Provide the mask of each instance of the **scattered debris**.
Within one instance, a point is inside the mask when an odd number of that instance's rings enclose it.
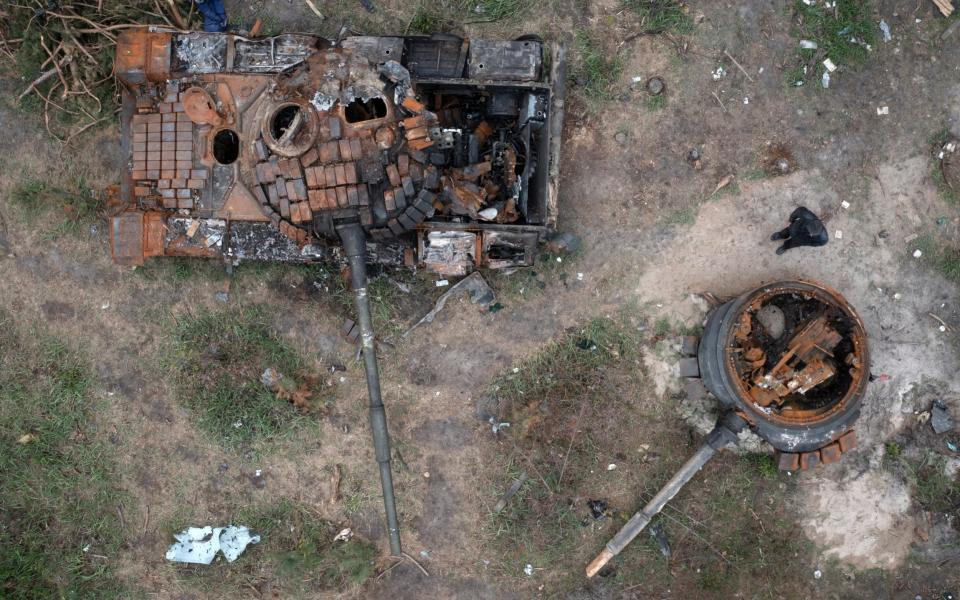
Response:
[[[509,487],[494,507],[493,510],[494,514],[501,512],[506,506],[509,501],[519,490],[528,479],[529,477],[526,471],[523,471],[520,475]]]
[[[930,423],[933,430],[936,434],[942,434],[952,430],[954,427],[954,423],[946,405],[940,400],[934,401],[930,411],[931,415]]]
[[[735,177],[733,174],[728,174],[721,179],[711,194],[711,196],[716,195],[719,191],[723,189],[729,185],[734,181]]]
[[[822,76],[821,80],[821,84],[823,88],[828,89],[830,84],[830,73],[829,71],[825,71]]]
[[[654,540],[663,556],[669,558],[671,555],[671,551],[666,531],[661,521],[657,521],[650,526],[649,533]]]
[[[645,88],[648,94],[652,96],[657,96],[662,94],[665,90],[666,86],[664,81],[662,78],[655,76],[648,79],[645,85]]]
[[[607,516],[608,502],[604,500],[588,500],[588,506],[591,512],[592,518],[596,521],[602,520]]]
[[[877,114],[878,116],[889,115],[889,107],[887,106],[877,107]]]
[[[785,144],[779,143],[773,143],[765,150],[763,161],[763,166],[765,173],[771,176],[781,176],[791,173],[794,169],[795,159],[793,153]]]
[[[828,72],[834,72],[837,68],[837,67],[830,58],[825,58],[822,63]]]
[[[882,18],[879,23],[879,27],[882,33],[883,38],[884,42],[890,42],[892,39],[892,37],[889,25]]]
[[[532,564],[526,564],[523,570],[526,575],[530,576],[533,574],[534,570]]]
[[[547,236],[547,250],[554,254],[567,254],[576,252],[580,249],[582,242],[581,238],[574,234],[567,232],[554,232]]]
[[[951,0],[933,0],[934,3],[938,8],[944,17],[950,17],[954,10],[954,7]]]
[[[715,69],[712,73],[712,77],[715,81],[720,79],[726,74],[726,70],[721,66]]]
[[[818,568],[813,572],[814,579],[818,580],[822,578],[822,571]]]
[[[814,41],[808,40],[800,40],[799,45],[801,49],[809,49],[814,50],[818,48],[818,44]]]
[[[170,546],[165,556],[168,561],[197,564],[210,564],[214,559],[218,551],[222,552],[228,562],[233,562],[241,555],[249,544],[255,544],[260,542],[260,535],[251,535],[247,526],[231,526],[224,527],[191,527],[175,535],[177,542]]]
[[[449,281],[445,279],[441,279],[436,281],[435,284],[436,287],[445,287],[449,285]]]
[[[920,249],[916,249],[913,253],[912,256],[915,258],[919,258],[922,256],[922,252]]]
[[[344,542],[349,540],[353,537],[353,533],[351,528],[343,528],[333,539],[334,542],[340,541],[344,541]]]
[[[617,465],[615,463],[611,463],[607,465],[606,470],[608,471],[612,471],[617,469]]]
[[[837,239],[839,240],[843,238],[843,234],[842,230],[836,230],[835,233],[835,239]]]
[[[728,59],[730,59],[733,63],[747,78],[750,82],[754,82],[753,78],[740,64],[728,51],[724,50],[724,53]]]
[[[849,209],[851,205],[850,204],[848,201],[845,200],[841,202],[841,207],[846,210],[847,209]]]
[[[462,293],[468,293],[472,303],[477,304],[482,307],[490,306],[494,301],[495,295],[478,270],[474,272],[454,285],[437,300],[434,307],[420,320],[406,331],[402,337],[408,336],[415,329],[425,323],[430,323],[435,319],[437,314],[442,310],[449,299]]]
[[[17,442],[20,444],[27,444],[37,439],[36,435],[32,433],[26,433],[17,438]]]

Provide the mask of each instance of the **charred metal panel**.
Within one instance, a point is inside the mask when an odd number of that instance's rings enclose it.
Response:
[[[435,34],[429,37],[406,37],[406,54],[404,64],[413,76],[427,78],[459,78],[463,76],[467,58],[470,42],[456,36],[445,34]]]
[[[469,52],[468,77],[478,80],[525,81],[534,81],[540,78],[542,63],[542,43],[530,40],[524,41],[498,41],[476,40],[471,43]]]
[[[362,56],[374,64],[384,63],[391,60],[400,62],[403,56],[404,44],[404,39],[400,37],[353,36],[342,39],[341,45],[343,48]]]
[[[254,72],[277,73],[301,63],[317,48],[318,44],[327,45],[326,40],[319,40],[313,36],[290,34],[286,34],[258,40],[245,40],[237,39],[235,44],[236,54],[234,62],[236,72]]]

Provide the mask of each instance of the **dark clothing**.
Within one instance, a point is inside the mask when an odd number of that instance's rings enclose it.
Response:
[[[203,15],[204,19],[203,31],[207,32],[225,32],[227,28],[227,20],[225,8],[222,0],[194,0],[199,12]]]
[[[792,248],[803,246],[822,246],[827,244],[829,240],[828,234],[823,224],[817,216],[805,207],[798,207],[790,216],[790,226],[772,235],[770,240],[786,240],[777,250],[777,254],[782,254]]]

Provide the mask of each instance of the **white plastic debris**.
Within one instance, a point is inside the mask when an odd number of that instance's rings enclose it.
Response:
[[[726,73],[725,69],[721,66],[711,72],[713,80],[718,80],[722,78]]]
[[[946,332],[946,326],[942,325],[941,324],[938,328],[940,332]]]
[[[902,298],[902,294],[898,292],[893,294],[893,299],[895,300],[899,300]]]
[[[495,219],[498,214],[498,210],[492,207],[480,211],[477,213],[480,218],[487,221],[491,221]]]
[[[748,97],[744,97],[743,99],[743,103],[744,105],[748,105],[749,103],[749,99]]]
[[[879,27],[881,31],[883,36],[884,42],[890,42],[892,39],[892,37],[889,25],[882,19],[879,23]]]
[[[349,528],[344,528],[335,536],[333,540],[334,542],[341,541],[347,541],[353,537],[353,531]]]
[[[913,252],[913,257],[916,258],[920,258],[922,255],[922,251],[919,249],[918,249]]]
[[[246,526],[208,527],[191,527],[175,535],[177,542],[170,546],[165,556],[168,561],[197,564],[211,564],[218,551],[222,553],[228,562],[233,562],[242,554],[248,545],[258,543],[261,539],[259,535],[251,535],[249,530]]]
[[[842,230],[836,230],[835,233],[835,238],[837,239],[841,239],[843,238],[843,234]]]
[[[534,570],[532,564],[526,564],[524,568],[524,572],[526,575],[530,576],[532,575]]]
[[[816,569],[813,574],[814,578],[818,580],[821,579],[822,575],[822,573],[820,569]]]
[[[818,48],[818,44],[814,41],[808,40],[800,40],[799,45],[801,49],[812,49],[814,50]]]
[[[822,63],[827,70],[828,72],[832,72],[836,70],[838,68],[837,67],[830,58],[826,58]]]
[[[233,423],[233,427],[236,429],[238,429],[242,427],[243,426],[243,422],[240,420],[238,420]]]
[[[614,463],[611,463],[607,465],[607,469],[608,471],[612,471],[616,469],[617,467],[618,466]]]
[[[449,281],[445,279],[441,280],[439,280],[435,282],[436,287],[444,287],[448,285],[449,285]]]
[[[841,207],[844,209],[849,209],[851,205],[850,204],[849,202],[844,200],[844,201],[841,202]]]
[[[822,87],[825,88],[829,88],[830,82],[830,75],[829,71],[825,71],[822,76],[821,81]]]
[[[584,277],[584,275],[582,272],[578,272],[577,275],[577,281],[583,281]]]
[[[877,114],[878,116],[883,115],[888,115],[889,113],[889,107],[887,106],[877,107]]]

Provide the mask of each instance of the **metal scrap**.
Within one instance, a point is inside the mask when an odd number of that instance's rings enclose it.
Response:
[[[407,336],[415,329],[425,323],[431,323],[450,299],[464,293],[469,294],[471,302],[485,308],[495,301],[495,295],[480,273],[475,271],[453,286],[438,299],[433,309],[403,334],[403,338]]]

